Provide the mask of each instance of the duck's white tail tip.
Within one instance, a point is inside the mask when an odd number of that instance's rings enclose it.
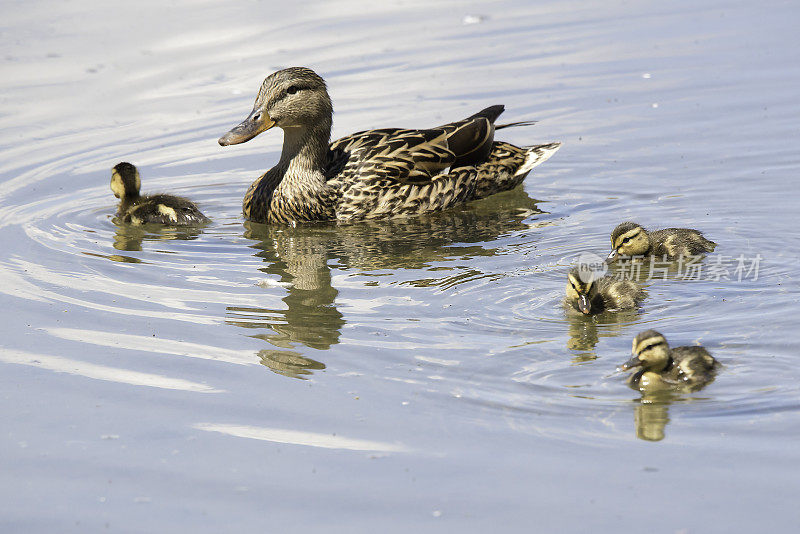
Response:
[[[528,147],[527,158],[515,174],[517,176],[525,174],[535,167],[546,161],[561,147],[562,143],[560,141],[546,144]]]

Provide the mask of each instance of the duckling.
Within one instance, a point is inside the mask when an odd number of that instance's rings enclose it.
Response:
[[[608,276],[597,277],[597,273],[579,266],[573,268],[568,274],[568,283],[566,287],[566,295],[565,304],[577,310],[586,315],[608,311],[615,311],[636,308],[646,295],[644,289],[637,283],[631,280],[621,280]]]
[[[671,349],[663,335],[654,330],[648,330],[639,334],[634,338],[632,346],[632,357],[619,368],[624,371],[637,367],[642,367],[628,379],[629,387],[641,390],[649,390],[675,388],[686,388],[693,391],[701,388],[713,379],[713,372],[719,367],[719,363],[702,346],[684,346]]]
[[[609,263],[614,261],[620,256],[643,256],[650,255],[658,257],[666,257],[671,260],[713,251],[717,244],[705,238],[700,231],[681,228],[670,228],[649,232],[640,225],[633,222],[624,222],[617,226],[611,234],[612,250],[607,259]]]
[[[122,222],[138,226],[150,223],[170,225],[195,225],[207,223],[209,219],[200,212],[196,205],[186,198],[164,194],[141,196],[139,192],[141,184],[140,174],[135,166],[127,162],[121,162],[112,169],[111,188],[115,196],[120,199],[117,215]]]
[[[558,142],[522,147],[494,140],[495,130],[506,127],[531,124],[527,121],[503,125],[493,124],[505,108],[501,105],[491,106],[462,120],[428,129],[386,128],[355,133],[330,143],[333,108],[324,79],[307,67],[291,67],[273,73],[264,80],[249,116],[218,140],[221,146],[243,143],[276,126],[284,131],[283,153],[276,165],[253,182],[243,200],[243,216],[254,222],[293,224],[297,222],[333,220],[348,221],[417,215],[445,209],[517,187],[533,168],[547,160],[562,145]]]

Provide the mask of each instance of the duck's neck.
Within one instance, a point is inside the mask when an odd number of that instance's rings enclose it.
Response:
[[[331,217],[325,173],[328,155],[331,124],[331,119],[327,118],[309,127],[303,128],[285,128],[284,133],[284,144],[279,162],[253,184],[244,201],[244,213],[250,220],[277,222],[327,219]]]
[[[283,170],[284,180],[297,176],[313,174],[321,174],[325,167],[330,139],[331,121],[327,119],[307,127],[284,128],[284,141],[280,159],[276,167]]]
[[[126,194],[120,198],[120,207],[124,209],[138,202],[142,198],[137,190],[136,192]]]

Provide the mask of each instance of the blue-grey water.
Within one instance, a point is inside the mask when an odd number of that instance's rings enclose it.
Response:
[[[800,6],[792,2],[495,2],[184,2],[4,2],[0,36],[0,268],[2,432],[0,442],[0,529],[4,532],[619,532],[789,532],[798,526],[800,394],[795,331],[798,326],[798,225]],[[456,119],[492,104],[505,103],[504,121],[537,120],[536,126],[498,131],[498,137],[521,145],[560,140],[565,146],[517,189],[455,210],[411,220],[276,227],[243,222],[240,201],[249,183],[278,159],[282,136],[273,130],[242,146],[219,148],[216,139],[248,114],[262,78],[291,64],[310,66],[327,79],[335,108],[334,137],[375,126],[425,127]],[[565,314],[561,306],[568,267],[581,253],[607,254],[611,228],[629,218],[651,227],[682,226],[700,229],[719,244],[699,279],[686,280],[673,270],[648,282],[648,296],[640,311],[586,319]],[[724,364],[715,381],[698,393],[643,399],[615,369],[627,359],[634,334],[655,327],[675,344],[703,344]],[[214,223],[197,230],[146,230],[115,226],[109,168],[123,159],[140,166],[144,191],[169,191],[195,199]]]

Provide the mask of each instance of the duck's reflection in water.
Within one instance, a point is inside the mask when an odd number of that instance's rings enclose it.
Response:
[[[698,388],[690,388],[686,387],[667,390],[663,389],[644,390],[634,410],[634,419],[636,430],[636,436],[640,439],[651,441],[659,441],[665,438],[665,427],[670,422],[669,409],[671,404],[684,402],[688,400],[687,394],[698,391],[702,386]]]
[[[118,219],[113,219],[116,229],[112,245],[116,250],[125,251],[141,251],[143,242],[148,241],[156,242],[170,240],[194,240],[202,233],[203,228],[199,226],[174,227],[152,224],[137,226],[121,223]],[[142,259],[121,255],[106,256],[114,261],[140,263]]]
[[[606,311],[595,315],[586,315],[568,307],[565,314],[569,325],[569,338],[567,342],[567,349],[585,352],[576,356],[574,360],[577,363],[596,359],[594,348],[598,342],[600,337],[615,337],[626,331],[625,327],[637,321],[638,317],[638,310],[625,310],[617,312]]]
[[[541,212],[523,190],[519,188],[472,204],[466,207],[414,218],[363,222],[352,224],[319,223],[299,225],[295,227],[246,223],[245,237],[256,241],[252,246],[265,264],[260,270],[279,279],[271,290],[288,292],[283,299],[286,309],[259,308],[231,306],[227,308],[227,323],[245,328],[262,331],[251,335],[281,350],[261,350],[258,354],[261,362],[272,370],[286,376],[302,378],[317,370],[326,368],[324,364],[298,351],[303,347],[324,351],[339,342],[342,328],[346,322],[334,303],[339,292],[331,284],[331,263],[341,270],[356,270],[362,272],[391,269],[425,269],[433,262],[462,260],[466,257],[495,255],[496,250],[482,246],[507,232],[529,228],[526,219]]]
[[[636,436],[640,439],[650,441],[659,441],[665,438],[665,427],[670,420],[669,415],[669,407],[672,401],[676,399],[676,395],[670,392],[661,391],[656,393],[648,394],[643,394],[634,410],[634,417]]]
[[[172,240],[195,240],[202,232],[203,226],[195,226],[174,227],[152,224],[138,226],[122,223],[116,216],[112,221],[116,227],[112,245],[115,250],[132,252],[141,251],[143,242],[148,241],[154,242]],[[131,263],[146,263],[140,258],[119,254],[106,255],[94,252],[84,251],[86,255],[108,259],[116,262]]]
[[[293,228],[246,223],[245,238],[260,240],[251,247],[258,251],[255,255],[263,259],[267,265],[259,270],[265,273],[277,276],[281,285],[277,289],[284,292],[283,286],[288,287],[288,292],[282,300],[286,305],[285,309],[228,306],[228,323],[245,328],[268,331],[251,334],[253,338],[261,339],[280,349],[292,349],[298,344],[319,350],[326,350],[339,341],[341,327],[346,323],[334,303],[338,292],[331,284],[331,271],[327,264],[326,240],[315,231],[323,228]],[[261,358],[262,362],[280,361],[282,366],[292,365],[289,353],[304,359],[299,353],[284,350],[275,358]],[[300,375],[304,369],[325,368],[315,361],[312,366],[302,363],[296,366]],[[275,369],[272,364],[267,364],[271,369]]]
[[[258,352],[258,356],[261,363],[276,373],[293,378],[303,378],[307,375],[311,375],[312,371],[325,369],[325,365],[322,363],[301,355],[292,351],[271,350],[263,349]]]

